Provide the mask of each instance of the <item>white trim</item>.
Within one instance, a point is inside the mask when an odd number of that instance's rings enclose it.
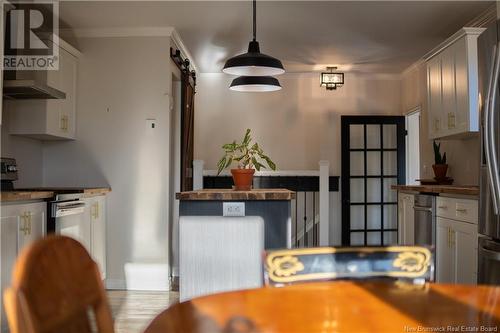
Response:
[[[406,68],[401,74],[403,76],[404,76],[410,72],[411,72],[421,66],[425,64],[425,60],[422,58],[421,58]]]
[[[459,39],[467,35],[479,35],[486,29],[484,28],[468,27],[464,27],[447,39],[441,43],[439,45],[423,56],[423,60],[427,61],[436,55],[441,52],[452,44]]]
[[[175,45],[181,52],[181,54],[183,54],[185,58],[189,59],[191,67],[194,69],[192,70],[198,71],[197,67],[194,61],[194,57],[193,57],[185,46],[178,32],[173,28],[170,36],[172,41]]]
[[[320,226],[319,245],[322,246],[329,246],[330,242],[329,235],[330,235],[329,228],[330,223],[329,214],[329,199],[330,195],[329,184],[329,169],[330,165],[329,161],[325,160],[321,160],[319,163],[319,171],[320,175],[319,188],[319,222]]]
[[[404,112],[404,116],[408,116],[422,111],[422,109],[421,105],[419,105],[409,110],[405,113]]]
[[[88,28],[68,30],[69,29],[61,30],[61,34],[69,31],[73,33],[75,37],[80,38],[105,38],[128,37],[170,37],[175,28],[171,27],[130,27],[108,28],[102,27],[104,28]]]
[[[278,171],[256,171],[254,175],[257,176],[319,176],[320,172],[317,170],[280,170]],[[203,176],[217,176],[217,170],[203,170]],[[231,176],[230,170],[225,170],[219,175],[224,176]]]

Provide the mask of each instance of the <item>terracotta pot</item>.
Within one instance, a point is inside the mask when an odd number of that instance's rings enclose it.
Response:
[[[435,179],[438,180],[442,180],[446,179],[446,175],[448,167],[448,165],[446,164],[433,164],[432,167],[435,175]]]
[[[253,176],[255,172],[255,169],[231,169],[231,172],[235,186],[234,190],[247,191],[252,189]]]

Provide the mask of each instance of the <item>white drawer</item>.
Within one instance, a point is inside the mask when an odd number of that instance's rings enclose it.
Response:
[[[436,202],[436,216],[443,217],[465,222],[476,224],[478,223],[478,201],[471,199],[464,199],[445,197],[437,197]]]

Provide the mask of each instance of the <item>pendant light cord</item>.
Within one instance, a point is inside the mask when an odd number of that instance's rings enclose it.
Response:
[[[253,0],[253,41],[256,41],[256,0]]]

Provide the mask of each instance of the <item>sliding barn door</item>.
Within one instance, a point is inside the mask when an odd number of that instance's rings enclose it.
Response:
[[[405,184],[405,118],[401,116],[341,116],[342,173],[342,243],[347,246],[386,245],[397,244],[397,191],[391,189],[391,185]]]
[[[181,106],[182,110],[181,115],[181,191],[189,191],[193,190],[193,172],[194,136],[194,99],[195,93],[194,84],[189,75],[183,73],[181,96]]]

